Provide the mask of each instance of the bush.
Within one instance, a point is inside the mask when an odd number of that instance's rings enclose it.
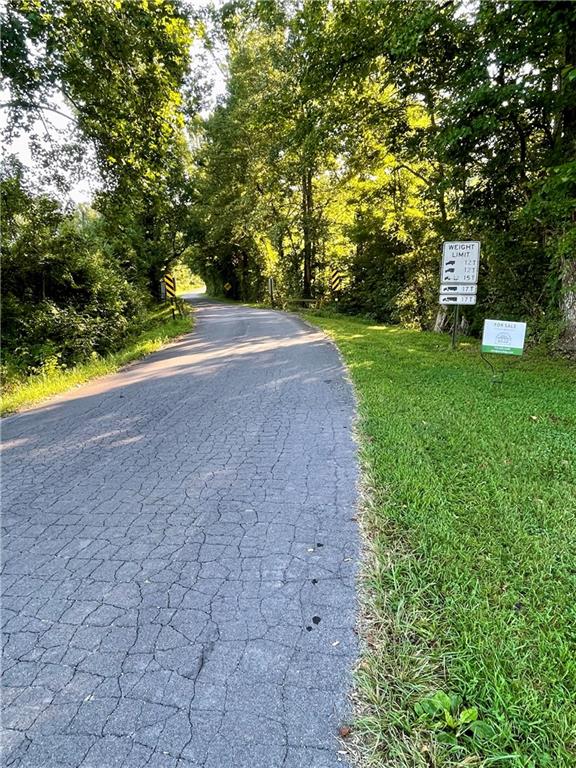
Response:
[[[88,210],[64,213],[57,202],[46,196],[34,196],[24,188],[20,178],[2,180],[2,228],[4,241],[2,295],[3,312],[2,335],[3,350],[8,356],[12,371],[15,366],[24,374],[43,370],[48,366],[64,367],[77,363],[94,353],[103,354],[117,349],[130,331],[139,328],[146,296],[126,279],[113,255],[113,245],[103,237],[97,214]]]

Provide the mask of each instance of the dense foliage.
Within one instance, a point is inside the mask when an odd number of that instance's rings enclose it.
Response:
[[[36,155],[44,159],[44,176],[62,186],[65,168],[82,169],[82,156],[90,146],[100,180],[95,200],[100,261],[138,294],[156,296],[163,271],[185,257],[214,293],[258,301],[266,295],[267,278],[274,277],[277,300],[312,298],[379,319],[441,330],[449,319],[437,306],[439,252],[443,239],[480,239],[483,245],[478,307],[466,308],[464,324],[476,332],[487,315],[529,320],[532,334],[576,348],[576,6],[571,1],[447,3],[424,0],[384,3],[373,0],[237,0],[205,13],[201,24],[176,0],[9,0],[3,21],[3,66],[10,134],[30,133]],[[210,52],[225,50],[226,93],[208,119],[198,120],[201,67],[191,56],[191,41],[201,34]],[[55,148],[32,128],[60,107],[53,95],[60,94],[72,116],[74,141]],[[87,251],[64,227],[69,212],[56,227],[37,227],[36,252],[52,252],[55,236],[71,246],[80,262]],[[5,286],[5,345],[13,350],[25,326],[13,324],[14,285],[28,278],[13,267]],[[25,217],[6,215],[4,234],[9,261],[15,247],[27,253]],[[50,204],[39,185],[26,184],[31,216],[44,217]],[[17,299],[23,312],[33,318],[44,295],[31,291]],[[7,165],[2,183],[6,195],[20,183]],[[57,284],[56,262],[45,258],[41,273]],[[329,281],[335,269],[342,278],[334,288]],[[73,305],[78,295],[71,290],[64,303]],[[92,330],[86,329],[86,348],[92,348]]]
[[[103,231],[101,219],[87,209],[65,214],[53,198],[28,192],[22,177],[13,173],[0,182],[3,243],[2,303],[4,363],[24,371],[35,371],[73,364],[95,353],[103,354],[117,348],[126,334],[138,324],[144,302],[143,292],[128,281],[110,251],[110,243]]]
[[[69,364],[93,352],[112,350],[136,322],[146,302],[159,293],[159,282],[166,269],[180,259],[186,248],[190,191],[188,142],[185,135],[185,96],[193,27],[176,0],[89,0],[10,0],[2,21],[3,73],[9,100],[3,105],[9,112],[8,132],[13,136],[28,134],[46,176],[61,183],[60,172],[66,166],[81,170],[82,156],[90,147],[99,175],[99,189],[91,211],[72,211],[45,191],[37,178],[25,183],[19,165],[7,162],[2,178],[4,267],[2,288],[4,352],[25,371],[47,365]],[[61,110],[58,96],[65,101],[74,127],[74,141],[54,146],[46,121],[48,115]],[[186,109],[193,109],[193,100],[187,100]],[[38,137],[37,123],[45,128]]]
[[[277,292],[285,297],[310,296],[339,301],[340,307],[384,319],[441,328],[447,319],[436,310],[440,245],[443,239],[480,239],[483,247],[479,302],[475,309],[466,309],[466,320],[475,330],[487,314],[529,319],[532,332],[551,339],[561,337],[572,349],[576,342],[576,162],[576,4],[566,1],[450,3],[421,0],[384,3],[373,0],[269,2],[226,3],[215,21],[214,38],[227,47],[228,94],[204,126],[204,143],[197,157],[200,198],[196,262],[216,291],[229,282],[231,295],[244,298],[263,297],[268,275],[276,278]],[[340,292],[331,292],[327,279],[336,266],[345,276]]]

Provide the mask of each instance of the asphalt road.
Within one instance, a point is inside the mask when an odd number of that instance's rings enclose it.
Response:
[[[3,491],[4,765],[21,768],[332,768],[345,762],[336,734],[350,712],[347,697],[356,652],[354,584],[359,544],[354,516],[357,468],[351,428],[355,403],[336,350],[321,334],[285,314],[199,300],[195,332],[118,374],[96,381],[35,409],[3,420]]]

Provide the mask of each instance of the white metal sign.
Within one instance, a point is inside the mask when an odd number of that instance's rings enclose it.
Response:
[[[440,294],[452,295],[459,294],[471,294],[475,295],[477,292],[477,284],[441,284],[440,289]]]
[[[443,250],[441,272],[441,283],[477,284],[480,258],[480,241],[447,241],[443,243]]]
[[[439,303],[442,305],[476,305],[476,294],[459,294],[448,295],[442,294],[439,297]]]
[[[526,329],[526,323],[521,322],[485,319],[481,347],[482,352],[506,354],[511,355],[522,355],[524,346]]]

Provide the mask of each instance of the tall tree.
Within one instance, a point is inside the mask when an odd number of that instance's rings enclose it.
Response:
[[[477,10],[462,3],[440,4],[427,0],[382,4],[372,0],[344,1],[335,6],[325,34],[311,50],[315,66],[311,69],[318,84],[323,82],[326,93],[340,81],[354,88],[365,78],[385,78],[405,103],[424,108],[428,118],[415,129],[397,124],[397,133],[390,145],[405,167],[423,179],[422,200],[428,198],[436,205],[438,214],[431,222],[439,238],[481,238],[484,254],[479,307],[467,313],[476,324],[488,309],[531,319],[534,331],[563,327],[566,342],[574,348],[576,305],[574,283],[574,105],[575,100],[574,51],[576,7],[572,2],[481,2]],[[425,174],[418,164],[427,163]]]
[[[156,289],[160,275],[174,254],[166,244],[174,241],[175,233],[165,234],[172,199],[186,184],[188,150],[183,131],[184,122],[180,89],[189,65],[189,50],[192,37],[191,24],[175,0],[58,0],[11,0],[8,8],[7,35],[8,66],[5,71],[11,88],[11,102],[14,125],[22,124],[25,116],[46,108],[46,101],[51,91],[61,91],[71,106],[81,131],[95,148],[98,165],[105,184],[99,203],[112,227],[125,233],[134,254],[132,270],[146,279],[151,289]]]

